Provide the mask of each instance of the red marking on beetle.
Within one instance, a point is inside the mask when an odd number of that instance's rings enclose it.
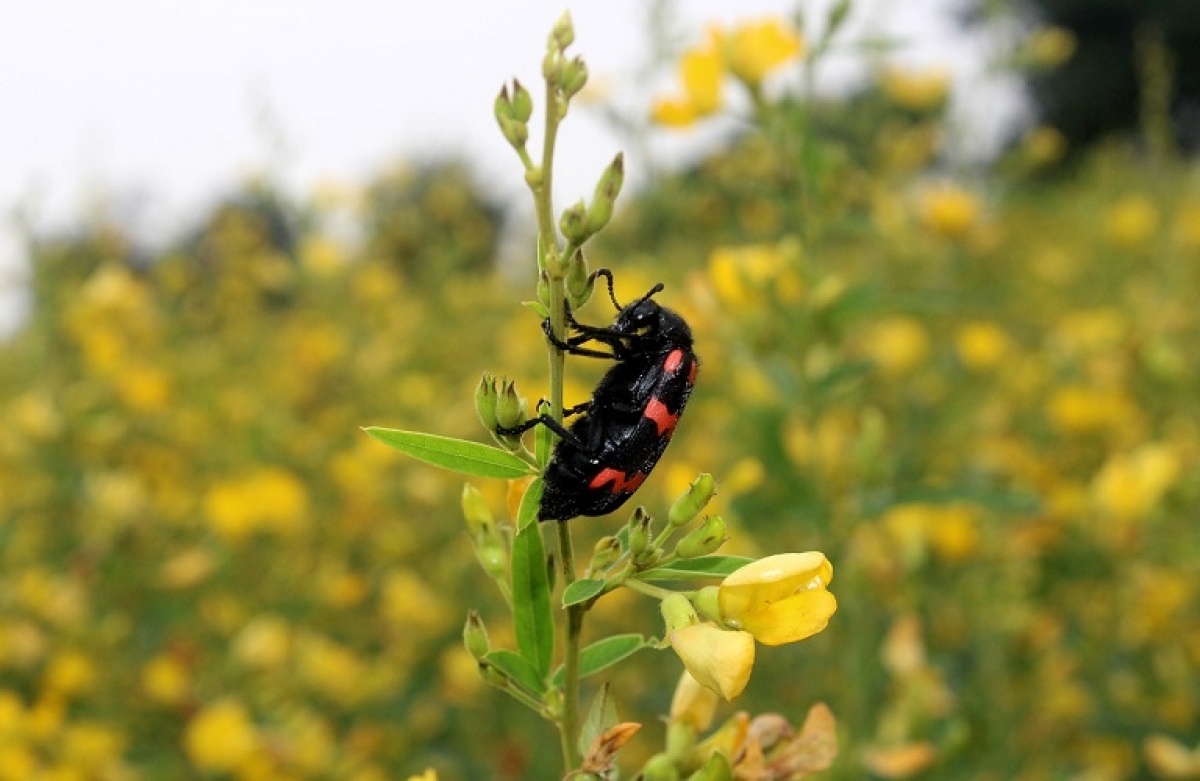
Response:
[[[663,369],[668,373],[673,373],[682,365],[684,357],[683,351],[678,348],[669,353],[663,364]]]
[[[690,366],[688,378],[688,385],[694,385],[697,372],[698,364],[694,359]]]
[[[664,403],[657,398],[652,397],[648,403],[643,413],[643,417],[652,421],[656,424],[658,433],[661,436],[673,430],[679,418],[679,413],[671,413]]]
[[[612,483],[611,492],[615,494],[624,492],[631,494],[637,490],[647,477],[645,473],[635,473],[632,478],[627,478],[626,473],[610,467],[605,467],[589,482],[589,489],[599,489],[608,483]]]

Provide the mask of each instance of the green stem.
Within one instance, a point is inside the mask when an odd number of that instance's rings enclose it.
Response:
[[[689,591],[676,591],[652,585],[634,578],[630,578],[624,582],[625,586],[636,592],[660,599],[679,593],[689,596],[695,592]]]
[[[545,254],[545,271],[548,283],[551,332],[560,340],[564,339],[566,327],[564,268],[554,216],[553,199],[553,158],[558,126],[561,119],[556,86],[547,83],[545,133],[538,184],[533,188],[541,246]],[[582,605],[568,607],[565,625],[565,647],[563,697],[559,723],[560,739],[566,773],[583,764],[577,746],[579,698],[579,660],[583,615]],[[557,422],[562,422],[565,353],[551,344],[549,349],[550,415]],[[568,523],[559,521],[557,528],[559,551],[564,586],[568,586],[576,580],[573,544]]]

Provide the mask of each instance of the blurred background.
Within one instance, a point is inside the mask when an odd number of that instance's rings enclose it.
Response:
[[[704,371],[675,443],[638,498],[659,516],[699,470],[715,473],[738,553],[822,549],[834,563],[840,609],[827,631],[803,644],[763,650],[741,707],[798,716],[820,699],[837,715],[843,750],[829,778],[1200,778],[1200,418],[1200,178],[1200,6],[1189,0],[852,2],[840,23],[833,2],[625,2],[567,4],[593,78],[562,129],[560,208],[587,194],[614,153],[624,149],[630,177],[612,226],[591,245],[591,265],[614,268],[621,300],[664,280],[663,300],[693,324]],[[535,749],[551,730],[483,685],[458,638],[467,607],[500,617],[504,602],[475,563],[459,510],[461,479],[406,460],[361,433],[369,424],[485,440],[470,403],[481,371],[516,377],[527,398],[542,396],[546,361],[536,319],[517,302],[533,296],[532,226],[518,162],[490,116],[499,85],[515,75],[532,87],[560,3],[403,5],[221,2],[11,5],[0,30],[0,192],[6,328],[0,363],[0,779],[390,779],[435,768],[442,779],[557,777],[557,758]],[[613,674],[621,716],[647,725],[624,753],[630,768],[657,749],[679,663],[672,654],[644,652]],[[596,606],[593,631],[660,632],[656,603],[613,595]],[[779,61],[732,56],[765,29],[801,44]],[[587,398],[598,367],[572,366],[567,400]],[[625,522],[620,516],[577,524],[582,546]],[[497,517],[506,517],[505,485],[479,482]],[[715,54],[723,69],[699,80],[686,63]],[[610,317],[601,300],[583,313],[590,322]],[[503,625],[492,623],[493,645],[512,644]]]

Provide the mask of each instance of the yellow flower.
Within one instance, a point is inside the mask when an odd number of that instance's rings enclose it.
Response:
[[[1083,386],[1066,386],[1055,391],[1048,401],[1048,410],[1052,421],[1057,428],[1068,433],[1080,433],[1093,432],[1130,421],[1136,412],[1134,405],[1120,390],[1102,389]]]
[[[655,104],[652,114],[655,121],[661,124],[674,127],[687,126],[704,117],[714,113],[721,107],[721,84],[724,73],[724,65],[715,36],[703,45],[684,53],[680,63],[680,78],[683,88],[683,96],[658,99]]]
[[[708,729],[711,725],[718,704],[717,693],[710,688],[701,684],[685,669],[681,676],[674,693],[669,713],[671,722],[680,722],[689,724],[699,733]]]
[[[776,19],[768,19],[740,25],[725,40],[725,51],[731,73],[752,88],[756,88],[770,71],[797,56],[802,51],[802,42],[796,31],[786,26]]]
[[[836,599],[827,589],[833,575],[832,565],[821,552],[810,551],[769,556],[745,566],[728,576],[719,587],[719,602],[722,619],[751,633],[755,639],[766,645],[779,645],[803,640],[823,630],[836,609]]]
[[[438,781],[436,772],[430,768],[420,775],[414,775],[409,777],[408,781]]]
[[[749,632],[736,630],[728,631],[709,623],[696,623],[669,632],[668,640],[690,674],[699,683],[728,700],[732,700],[741,694],[748,682],[754,663],[754,638]]]
[[[914,368],[925,359],[929,351],[929,338],[925,328],[916,318],[905,316],[893,316],[880,321],[873,327],[866,341],[866,349],[884,375],[890,377],[900,376]]]
[[[1067,150],[1067,139],[1058,129],[1047,126],[1040,126],[1029,131],[1025,136],[1022,142],[1022,150],[1029,162],[1035,165],[1048,165],[1056,162],[1061,159]]]
[[[955,336],[956,347],[963,364],[970,369],[980,371],[992,369],[1001,364],[1010,353],[1012,344],[1007,332],[1001,327],[993,323],[983,322],[972,322],[960,327]]]
[[[209,704],[194,716],[185,729],[184,738],[185,749],[193,766],[202,771],[223,772],[234,770],[252,758],[259,746],[259,736],[256,728],[242,704],[236,700],[228,699]]]
[[[44,676],[43,685],[48,691],[60,696],[69,697],[88,691],[93,687],[98,677],[95,665],[86,655],[75,651],[67,651],[58,654],[51,659]]]
[[[1141,517],[1153,510],[1166,492],[1177,480],[1182,467],[1172,447],[1162,443],[1146,443],[1128,454],[1121,454],[1110,457],[1093,480],[1093,491],[1099,506],[1112,515],[1128,518]]]
[[[1076,50],[1077,42],[1075,35],[1069,30],[1059,27],[1045,27],[1036,31],[1027,42],[1026,49],[1028,58],[1031,64],[1043,68],[1054,68],[1064,63],[1072,57]]]
[[[923,224],[935,233],[951,238],[959,238],[967,234],[979,221],[981,206],[978,196],[955,184],[946,183],[926,191],[922,196],[920,202],[920,213]]]
[[[257,531],[271,531],[288,537],[307,530],[309,522],[307,488],[291,472],[279,467],[260,467],[242,477],[218,482],[210,488],[205,497],[205,508],[214,530],[226,540],[237,542]]]
[[[167,705],[176,705],[181,703],[187,698],[189,691],[189,677],[187,668],[176,658],[168,654],[159,654],[146,663],[141,672],[141,687],[144,693],[154,701]]]
[[[1153,237],[1159,226],[1159,213],[1153,202],[1144,195],[1132,194],[1122,198],[1110,207],[1106,214],[1105,223],[1105,233],[1111,243],[1123,249],[1133,249],[1145,244]]]
[[[1143,741],[1142,750],[1148,764],[1160,778],[1194,778],[1200,776],[1200,746],[1188,747],[1174,738],[1163,734],[1152,734]]]
[[[920,112],[937,108],[943,104],[949,91],[950,75],[945,68],[934,68],[923,71],[904,70],[897,68],[889,68],[881,76],[880,83],[885,95],[899,106],[907,110]]]
[[[785,263],[783,255],[776,245],[752,245],[740,247],[719,247],[709,257],[709,279],[714,292],[723,305],[734,311],[743,311],[761,305],[764,291],[778,276]]]
[[[292,640],[292,630],[287,621],[275,615],[261,615],[248,622],[233,639],[231,649],[232,656],[241,664],[247,667],[265,670],[280,669],[287,661],[291,650]]]

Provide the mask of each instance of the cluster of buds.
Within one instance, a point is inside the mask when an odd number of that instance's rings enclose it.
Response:
[[[621,190],[624,180],[624,164],[623,153],[618,153],[604,172],[596,185],[591,203],[587,203],[582,199],[564,211],[560,219],[559,227],[564,237],[574,246],[580,246],[607,225],[611,218],[617,197]]]
[[[475,396],[476,412],[484,427],[495,437],[498,442],[511,451],[519,449],[521,445],[519,435],[501,434],[500,430],[517,428],[528,420],[524,399],[516,392],[515,381],[485,373],[476,389]]]
[[[530,93],[518,80],[513,79],[511,95],[507,84],[503,87],[494,104],[494,114],[504,136],[513,147],[519,151],[523,150],[528,139],[528,122],[532,114],[533,102]]]

